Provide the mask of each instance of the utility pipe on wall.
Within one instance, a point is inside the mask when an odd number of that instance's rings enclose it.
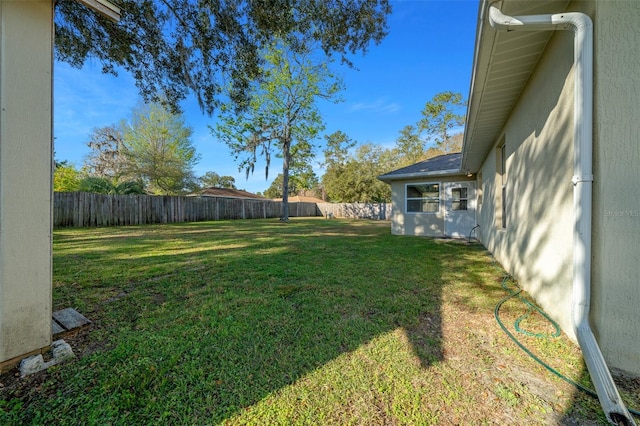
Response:
[[[558,14],[517,16],[512,17],[505,15],[496,7],[490,5],[489,18],[490,25],[497,30],[506,31],[526,30],[530,31],[543,30],[574,30],[574,70],[575,76],[574,99],[574,174],[572,181],[574,188],[573,204],[574,212],[574,240],[572,322],[590,374],[598,395],[600,403],[609,421],[614,424],[635,426],[635,422],[622,401],[590,326],[589,319],[591,283],[591,249],[592,171],[593,59],[593,35],[592,22],[588,15],[578,12]]]

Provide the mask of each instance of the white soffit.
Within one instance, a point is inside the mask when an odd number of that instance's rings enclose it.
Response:
[[[565,12],[570,0],[505,0],[496,2],[482,0],[480,6],[475,50],[464,140],[462,169],[477,172],[490,149],[497,140],[498,136],[552,35],[553,31],[498,32],[491,27],[488,21],[488,7],[493,4],[509,16],[522,15],[559,13]]]
[[[85,5],[103,16],[116,22],[120,20],[120,16],[121,8],[107,0],[76,0],[80,3]]]

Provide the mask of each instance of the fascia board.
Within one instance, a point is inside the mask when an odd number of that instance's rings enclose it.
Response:
[[[388,175],[383,175],[376,177],[380,180],[384,182],[389,182],[399,180],[411,179],[416,178],[425,178],[437,176],[464,176],[465,174],[459,169],[450,169],[446,170],[427,172],[421,172],[400,174]]]
[[[119,22],[121,15],[121,8],[117,6],[106,0],[76,0],[79,2],[107,18],[115,22]]]

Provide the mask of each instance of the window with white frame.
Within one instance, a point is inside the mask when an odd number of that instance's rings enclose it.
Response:
[[[451,210],[456,211],[464,211],[468,210],[468,188],[466,187],[451,188],[452,195],[451,193]]]
[[[440,183],[421,183],[419,184],[406,184],[406,211],[409,213],[437,213],[440,209]]]

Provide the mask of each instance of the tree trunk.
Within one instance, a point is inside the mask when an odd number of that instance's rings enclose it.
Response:
[[[283,142],[283,187],[282,210],[283,214],[280,220],[286,223],[289,219],[288,189],[289,187],[289,173],[290,151],[290,145],[291,141],[288,135]]]

